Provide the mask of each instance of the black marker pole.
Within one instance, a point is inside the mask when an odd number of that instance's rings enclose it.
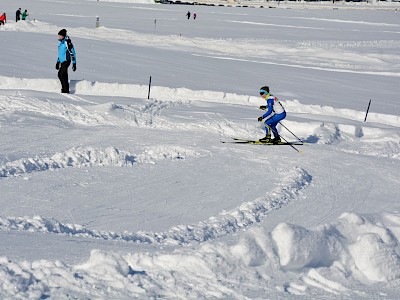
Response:
[[[150,99],[150,95],[151,87],[152,78],[150,75],[149,84],[148,95],[148,99]]]
[[[370,99],[366,113],[365,117],[364,122],[366,122],[368,113],[370,108],[371,103],[371,99]]]

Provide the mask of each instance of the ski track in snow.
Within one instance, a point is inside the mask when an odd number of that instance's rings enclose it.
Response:
[[[232,136],[248,138],[257,136],[259,132],[259,126],[245,126],[236,123],[233,131],[231,121],[211,119],[211,121],[200,120],[195,122],[180,123],[161,115],[162,110],[171,108],[176,105],[185,105],[190,103],[187,99],[194,101],[234,104],[238,105],[255,106],[262,103],[256,97],[211,91],[195,91],[183,88],[174,89],[163,87],[154,87],[153,95],[161,100],[154,99],[141,106],[123,105],[112,103],[89,105],[93,101],[88,101],[77,95],[70,95],[69,99],[82,102],[85,106],[77,104],[55,102],[20,96],[0,96],[0,117],[18,113],[32,113],[36,116],[41,115],[47,118],[56,118],[72,124],[88,126],[127,126],[157,128],[163,130],[204,131],[225,136]],[[356,125],[330,121],[326,122],[316,121],[297,122],[288,120],[283,121],[290,128],[296,128],[297,135],[310,144],[319,144],[332,145],[342,152],[399,159],[400,136],[396,128],[400,127],[400,116],[370,113],[368,117],[369,122],[390,126],[386,128],[360,122]],[[291,114],[308,115],[318,118],[322,116],[348,119],[351,124],[355,120],[363,121],[366,112],[315,105],[305,105],[296,100],[281,101],[285,107]],[[122,96],[132,95],[139,98],[147,87],[124,84],[91,83],[85,81],[76,83],[76,88],[80,94],[92,94]],[[18,85],[28,89],[34,89],[38,80],[43,82],[43,79],[21,79],[5,77],[0,87],[15,89]],[[56,81],[46,80],[48,86],[56,85]]]
[[[96,29],[86,28],[71,28],[68,32],[79,38],[110,41],[116,43],[129,44],[148,47],[155,47],[171,50],[186,51],[191,48],[195,55],[201,54],[205,56],[222,59],[241,60],[241,58],[268,58],[268,63],[298,68],[306,68],[334,72],[344,72],[399,77],[400,75],[396,66],[400,56],[394,54],[382,56],[375,53],[362,53],[362,60],[359,53],[354,52],[354,48],[345,46],[343,42],[337,40],[336,45],[327,46],[322,44],[309,43],[306,51],[303,43],[283,45],[281,41],[269,41],[265,45],[256,39],[236,39],[232,41],[228,39],[193,38],[178,36],[168,36],[158,35],[156,40],[146,34],[127,30],[101,27]],[[13,31],[30,32],[44,34],[52,34],[58,31],[58,26],[37,20],[34,22],[29,22],[8,23],[0,28],[3,31]],[[286,27],[295,29],[299,28],[314,29],[327,31],[340,29],[305,27],[290,25],[268,24],[245,21],[223,20],[220,22],[227,22],[256,25]],[[384,33],[400,34],[398,31],[377,31]],[[387,43],[373,46],[377,47],[388,47]],[[392,47],[398,46],[398,41],[392,41]],[[211,54],[221,54],[225,57],[211,56]],[[338,50],[342,53],[339,58],[336,54]],[[328,61],[326,57],[332,57],[332,61]],[[364,43],[357,46],[369,46]],[[256,63],[267,63],[258,61]],[[113,38],[118,35],[118,39]]]
[[[243,203],[237,208],[227,212],[222,212],[217,216],[208,218],[208,220],[191,225],[182,225],[173,227],[169,231],[161,233],[145,232],[131,233],[127,232],[121,233],[110,232],[91,230],[76,224],[64,224],[50,218],[45,218],[38,216],[31,218],[27,217],[17,218],[0,218],[0,228],[3,230],[15,230],[36,232],[53,233],[81,237],[85,237],[141,243],[153,243],[171,245],[177,245],[188,244],[192,242],[202,242],[214,239],[230,234],[258,223],[269,213],[282,207],[297,199],[304,188],[310,184],[312,177],[304,170],[300,168],[295,168],[289,171],[277,188],[264,198],[260,198],[253,201]]]
[[[47,259],[35,261],[15,261],[0,256],[0,299],[127,299],[136,298],[199,299],[299,298],[311,299],[398,299],[400,282],[400,214],[396,209],[396,193],[387,193],[371,214],[342,213],[336,220],[310,228],[284,222],[267,231],[263,226],[274,217],[271,213],[300,200],[305,213],[308,205],[315,205],[322,211],[319,197],[335,197],[330,210],[336,213],[357,207],[343,204],[364,197],[358,194],[353,200],[351,190],[342,193],[347,197],[338,202],[341,195],[333,195],[326,189],[316,189],[321,193],[305,199],[304,192],[312,183],[334,185],[341,182],[336,178],[314,178],[302,167],[278,169],[279,184],[262,198],[244,199],[241,205],[229,211],[223,211],[198,223],[163,227],[160,232],[122,232],[102,231],[60,221],[46,216],[9,216],[6,209],[0,219],[0,230],[14,236],[13,245],[18,248],[26,242],[17,232],[43,233],[44,240],[50,242],[58,234],[62,243],[73,238],[80,248],[95,247],[87,239],[108,240],[117,252],[124,243],[148,244],[151,252],[119,253],[92,249],[89,260],[72,265]],[[150,131],[158,129],[160,134],[171,134],[171,138],[190,131],[203,134],[214,134],[213,139],[235,137],[256,137],[260,132],[260,127],[248,124],[248,119],[235,116],[235,104],[241,111],[264,103],[259,97],[211,91],[155,86],[152,90],[153,99],[131,105],[110,102],[102,104],[84,99],[80,95],[124,97],[146,99],[148,86],[142,85],[81,81],[72,82],[71,91],[77,94],[59,96],[66,103],[27,96],[0,96],[0,129],[5,129],[11,141],[4,149],[12,153],[13,126],[24,129],[30,125],[53,126],[55,120],[74,127],[104,126],[98,129]],[[208,58],[210,65],[217,60],[241,61],[284,66],[286,70],[300,69],[317,70],[338,77],[343,73],[361,74],[372,78],[399,77],[400,56],[397,52],[400,42],[396,40],[346,41],[273,41],[264,44],[265,39],[231,39],[193,38],[142,34],[137,32],[103,27],[96,29],[82,28],[69,29],[73,36],[84,39],[180,51]],[[400,159],[400,117],[395,115],[369,113],[367,123],[362,123],[366,112],[318,105],[304,105],[295,99],[282,102],[291,115],[284,123],[310,145],[303,148],[333,154],[333,160],[341,160],[342,152],[384,158],[389,160],[362,158],[363,162],[373,164],[369,172],[380,162],[396,165]],[[166,160],[176,161],[213,154],[193,144],[194,149],[173,145],[162,145],[160,139],[155,141],[159,145],[144,147],[136,154],[114,147],[68,146],[66,151],[23,158],[18,157],[0,166],[0,181],[4,183],[30,176],[41,176],[40,172],[61,171],[65,168],[133,167],[139,164],[154,164]],[[308,33],[342,31],[383,33],[392,39],[399,34],[399,24],[363,21],[328,19],[327,18],[287,17],[300,21],[299,26],[234,20],[219,20],[221,26],[230,22],[263,28],[280,27],[292,29],[310,29]],[[15,78],[0,76],[0,89],[60,93],[58,80]],[[11,19],[0,31],[17,31],[52,35],[60,29],[55,25],[38,21],[14,23]],[[221,115],[195,110],[205,106],[209,110],[212,105],[200,102],[227,104],[234,113],[229,121]],[[330,26],[312,27],[300,20],[359,25],[356,29],[337,29]],[[174,105],[185,113],[191,103],[195,109],[194,117],[173,115]],[[393,178],[377,188],[392,190],[396,172],[386,175]],[[351,170],[353,155],[344,155]],[[231,159],[237,159],[241,150],[239,145]],[[109,2],[138,2],[134,0],[103,0]],[[41,0],[47,2],[72,4],[68,1]],[[319,224],[326,221],[327,217],[316,216]],[[134,9],[163,10],[155,6]],[[345,8],[340,4],[334,6],[326,3],[327,8]],[[172,246],[175,250],[159,251],[165,246]],[[293,3],[290,7],[301,7],[305,3]],[[290,216],[280,210],[284,221]],[[229,243],[217,239],[229,236]],[[224,150],[209,142],[212,149]],[[308,4],[308,8],[326,6]],[[335,176],[352,176],[336,172]]]

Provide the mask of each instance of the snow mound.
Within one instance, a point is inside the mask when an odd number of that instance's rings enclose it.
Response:
[[[144,232],[130,233],[128,232],[120,233],[101,231],[87,229],[83,226],[75,224],[64,224],[51,218],[45,218],[38,216],[33,218],[27,217],[13,218],[15,217],[3,218],[0,217],[0,229],[6,230],[32,231],[37,232],[52,233],[82,237],[88,237],[109,240],[114,240],[141,243],[154,243],[172,245],[176,245],[187,244],[193,242],[202,242],[218,238],[235,232],[241,229],[249,227],[261,222],[264,217],[271,212],[284,206],[297,199],[301,195],[301,190],[308,186],[312,178],[306,171],[297,167],[288,171],[279,186],[264,198],[257,199],[253,201],[247,202],[232,210],[227,212],[225,211],[216,216],[210,218],[197,224],[176,226],[165,232]],[[164,153],[156,157],[162,158],[166,157]],[[179,151],[187,152],[182,149]]]
[[[296,128],[296,133],[300,138],[308,143],[313,144],[333,145],[339,150],[347,153],[351,153],[365,155],[395,159],[400,159],[400,135],[398,129],[395,127],[377,126],[363,123],[359,125],[347,124],[328,122],[299,122],[288,120],[284,120],[285,126],[292,128]]]
[[[336,222],[312,228],[307,228],[286,223],[280,224],[270,233],[264,231],[260,228],[251,229],[234,245],[223,243],[205,243],[195,248],[182,248],[169,253],[135,253],[121,254],[96,250],[92,250],[90,257],[87,261],[76,265],[67,265],[58,261],[13,262],[4,257],[0,257],[0,297],[40,298],[55,297],[68,294],[71,298],[83,298],[162,297],[179,299],[196,298],[229,298],[242,299],[265,295],[274,295],[274,298],[284,298],[293,295],[302,295],[309,298],[327,298],[329,293],[335,297],[352,299],[360,297],[374,299],[378,295],[367,295],[350,287],[376,284],[380,284],[379,290],[383,292],[400,283],[399,235],[400,231],[400,213],[388,213],[372,215],[358,215],[354,213],[344,213]]]
[[[116,166],[129,166],[136,162],[135,157],[129,153],[112,147],[101,149],[90,147],[85,148],[77,147],[61,153],[57,153],[50,157],[41,157],[37,156],[32,158],[21,159],[11,162],[9,162],[0,168],[0,178],[14,176],[39,171],[44,171],[55,170],[70,167],[86,167],[111,165]]]
[[[156,145],[158,146],[152,146],[145,149],[143,153],[139,154],[137,157],[137,161],[140,163],[146,163],[155,164],[155,161],[158,161],[166,159],[184,159],[190,157],[198,157],[202,155],[199,152],[189,149],[178,146]]]
[[[336,223],[319,226],[314,229],[307,229],[299,226],[283,223],[278,225],[271,234],[282,268],[289,270],[300,271],[312,268],[340,268],[353,275],[364,280],[375,282],[387,282],[400,278],[400,260],[398,239],[391,230],[391,224],[386,225],[377,220],[372,216],[361,216],[354,213],[343,213]]]

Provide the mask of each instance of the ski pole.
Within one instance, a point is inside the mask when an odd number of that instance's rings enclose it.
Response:
[[[280,122],[279,121],[280,125],[281,125],[287,130],[295,137],[301,142],[304,144],[304,141],[302,140],[298,137],[290,130],[284,125]]]
[[[295,147],[289,142],[284,138],[281,136],[282,139],[290,146],[300,154],[302,154],[301,150],[300,150]]]

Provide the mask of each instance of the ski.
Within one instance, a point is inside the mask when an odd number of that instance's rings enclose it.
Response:
[[[240,144],[244,144],[263,145],[269,145],[273,146],[284,145],[303,145],[302,143],[296,142],[281,142],[276,144],[272,143],[261,142],[258,140],[252,140],[238,139],[234,139],[234,141],[221,141],[221,143],[229,143]]]

